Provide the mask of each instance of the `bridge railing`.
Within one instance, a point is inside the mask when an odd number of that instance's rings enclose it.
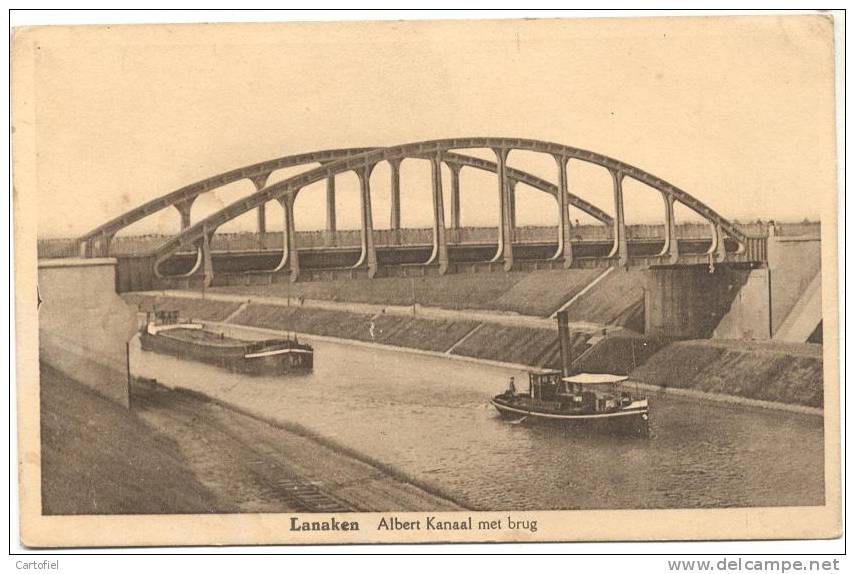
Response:
[[[213,250],[226,252],[282,249],[282,232],[274,231],[261,234],[250,232],[218,233],[212,238]],[[301,248],[344,247],[360,247],[360,230],[322,231],[298,231],[298,243]],[[379,246],[404,245],[429,245],[433,241],[431,228],[408,228],[398,230],[374,229],[375,243]],[[111,243],[111,255],[138,255],[152,251],[172,236],[158,234],[132,236],[116,236]],[[76,238],[48,238],[38,240],[38,258],[66,258],[79,256],[79,247]],[[448,240],[450,244],[492,243],[497,241],[498,233],[496,227],[463,227],[448,230]],[[557,226],[517,226],[514,231],[516,242],[551,242],[557,239]],[[777,223],[772,227],[776,236],[820,236],[820,222],[800,222],[796,223]],[[611,228],[601,225],[574,225],[572,229],[574,241],[609,241],[612,236]],[[627,225],[627,236],[630,241],[662,239],[665,233],[664,224]],[[710,225],[703,223],[684,223],[677,226],[677,236],[681,239],[703,239],[711,237]],[[738,223],[738,227],[748,238],[765,237],[771,230],[768,222]],[[765,256],[765,243],[749,241],[743,256],[750,257]]]
[[[803,237],[805,236],[820,237],[821,233],[821,226],[820,222],[805,221],[805,222],[786,224],[774,224],[774,232],[776,236],[788,237],[799,236]]]
[[[77,240],[66,238],[53,238],[49,239],[39,239],[37,242],[37,254],[39,259],[66,258],[73,258],[79,256]]]
[[[742,253],[732,254],[731,257],[738,261],[754,262],[759,261],[767,261],[767,252],[768,238],[764,236],[762,237],[754,237],[748,236],[746,239],[745,249]]]

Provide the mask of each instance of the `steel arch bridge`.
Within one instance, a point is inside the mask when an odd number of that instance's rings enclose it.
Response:
[[[377,164],[387,162],[391,175],[391,229],[400,229],[400,164],[405,159],[414,158],[430,160],[433,208],[431,255],[422,263],[445,275],[450,266],[441,172],[443,162],[451,170],[450,210],[452,230],[460,227],[460,173],[463,168],[480,170],[496,174],[499,214],[497,247],[489,262],[510,270],[514,268],[515,186],[520,182],[555,198],[558,220],[555,249],[548,261],[565,269],[576,265],[569,212],[571,205],[611,228],[611,248],[599,263],[609,265],[673,265],[722,262],[749,263],[766,262],[765,238],[749,236],[701,201],[676,186],[630,164],[590,151],[541,140],[489,137],[431,140],[388,147],[333,149],[286,156],[232,170],[189,185],[144,204],[96,228],[79,239],[80,252],[83,257],[109,256],[111,242],[118,231],[165,208],[176,207],[181,217],[181,231],[148,253],[155,275],[165,279],[159,265],[180,251],[191,247],[197,252],[194,266],[180,277],[202,277],[207,286],[213,280],[212,237],[221,225],[252,210],[258,210],[259,232],[266,230],[264,205],[275,200],[283,207],[283,251],[277,266],[253,273],[287,274],[293,282],[300,276],[300,258],[294,216],[294,201],[302,188],[326,180],[327,230],[335,231],[335,176],[354,171],[360,183],[360,255],[353,269],[364,269],[369,277],[374,277],[378,269],[372,217],[370,175]],[[652,256],[630,258],[624,209],[623,182],[627,177],[638,181],[661,193],[664,213],[664,241],[660,251]],[[568,190],[568,160],[580,160],[607,169],[613,183],[614,217]],[[678,247],[674,203],[684,205],[704,218],[712,228],[709,246],[702,254],[683,254]],[[237,181],[250,179],[257,191],[192,224],[189,209],[198,196]],[[556,165],[556,184],[507,165],[508,155],[515,150],[541,153],[553,158]],[[276,170],[305,165],[306,171],[267,186],[268,177]],[[493,162],[459,152],[471,149],[491,149],[497,161]]]

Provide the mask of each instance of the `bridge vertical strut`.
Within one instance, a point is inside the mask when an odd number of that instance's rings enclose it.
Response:
[[[206,224],[203,229],[202,243],[201,248],[202,260],[203,282],[205,287],[210,287],[212,284],[214,276],[214,272],[212,258],[212,251],[211,242],[215,229],[210,229]]]
[[[265,245],[266,221],[266,204],[260,204],[257,209],[257,231],[259,235],[259,246],[262,250]],[[267,172],[250,178],[256,190],[259,191],[265,187],[270,174],[271,173]]]
[[[434,218],[433,219],[433,250],[430,258],[427,263],[430,264],[435,262],[439,262],[439,274],[443,275],[447,273],[449,263],[447,245],[444,215],[442,180],[442,152],[438,152],[431,157],[431,174]]]
[[[181,219],[180,226],[180,230],[183,232],[191,226],[191,209],[196,197],[192,197],[175,203],[173,205],[178,211]]]
[[[612,249],[609,255],[610,259],[616,257],[619,266],[625,266],[628,262],[628,248],[626,234],[626,226],[625,222],[622,183],[624,176],[623,172],[618,170],[610,170],[613,181],[613,186],[615,210],[614,227],[614,241]]]
[[[665,227],[665,240],[660,256],[666,256],[669,263],[676,263],[679,257],[678,246],[678,240],[676,234],[676,223],[674,211],[674,199],[672,195],[662,192],[663,202],[664,200],[666,218]]]
[[[451,240],[456,243],[460,243],[460,173],[462,166],[458,164],[451,163],[447,163],[451,173],[450,206],[450,227],[452,231],[452,236]]]
[[[261,241],[263,245],[263,236],[266,232],[266,204],[261,204],[257,209],[257,231],[261,237]]]
[[[388,161],[390,168],[390,229],[392,233],[393,241],[396,245],[400,243],[401,214],[400,199],[400,171],[401,159],[394,159]]]
[[[512,237],[510,217],[510,210],[508,194],[508,188],[506,184],[507,176],[507,157],[510,150],[503,148],[492,148],[497,158],[497,172],[500,215],[499,232],[497,252],[491,261],[492,263],[504,259],[504,268],[507,272],[513,268],[513,256]]]
[[[516,240],[516,227],[517,223],[516,214],[516,182],[507,177],[506,182],[506,190],[508,205],[509,228],[510,232],[511,241]]]
[[[369,278],[373,278],[376,274],[377,270],[377,261],[376,252],[373,234],[373,225],[370,190],[370,176],[375,164],[368,164],[355,170],[360,182],[361,212],[361,251],[360,258],[354,266],[354,268],[367,266]]]
[[[283,258],[287,258],[287,264],[290,270],[290,279],[293,283],[298,280],[300,271],[297,241],[294,214],[294,204],[296,197],[296,193],[285,195],[277,198],[283,210]]]
[[[573,261],[573,255],[571,239],[571,231],[568,207],[568,190],[567,169],[568,157],[561,155],[554,155],[558,168],[558,191],[556,199],[559,211],[558,240],[558,245],[555,254],[552,259],[556,260],[563,257],[563,264],[564,268],[570,268]]]
[[[723,228],[721,224],[716,224],[715,228],[717,251],[716,253],[718,261],[723,261],[726,259],[727,253],[725,241],[725,233]]]
[[[710,225],[712,229],[712,238],[710,246],[707,252],[709,259],[709,265],[711,273],[714,269],[715,262],[720,262],[725,260],[727,254],[726,250],[724,230],[721,225],[711,221]]]
[[[330,247],[335,245],[336,224],[336,198],[335,175],[330,175],[326,181],[326,225],[324,237],[326,246]]]

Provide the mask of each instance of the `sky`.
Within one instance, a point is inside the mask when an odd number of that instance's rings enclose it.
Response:
[[[819,196],[836,192],[832,22],[817,16],[738,17],[201,25],[36,28],[16,35],[15,41],[35,43],[33,89],[16,89],[35,98],[37,190],[17,190],[39,198],[39,237],[75,237],[139,204],[211,175],[279,156],[331,148],[391,145],[447,137],[499,136],[539,139],[591,150],[625,161],[675,184],[731,220],[820,218]],[[495,176],[464,170],[461,191],[463,225],[495,225],[498,215]],[[429,165],[425,161],[407,160],[402,175],[403,225],[428,227],[431,221]],[[613,214],[611,181],[605,169],[570,161],[570,190]],[[633,181],[625,186],[628,223],[660,223],[664,210],[658,194]],[[553,224],[558,219],[554,201],[540,192],[520,186],[517,199],[519,225]],[[324,192],[322,183],[302,190],[296,205],[297,229],[321,229],[324,224]],[[357,178],[349,173],[338,177],[339,228],[359,228]],[[191,212],[194,222],[254,190],[251,183],[240,182],[199,198]],[[379,165],[372,179],[375,228],[389,227],[388,166]],[[556,168],[553,158],[512,151],[509,164],[555,182]],[[125,233],[176,232],[179,213],[170,208],[130,227]],[[256,218],[250,213],[221,228],[221,232],[252,229]],[[281,208],[268,204],[269,228],[281,228]],[[690,211],[678,207],[677,220],[694,219]],[[492,159],[489,149],[465,152]],[[274,173],[271,183],[298,172]],[[576,210],[570,218],[587,220]]]

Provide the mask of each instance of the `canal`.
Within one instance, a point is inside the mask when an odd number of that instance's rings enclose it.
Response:
[[[137,340],[131,347],[131,369],[135,375],[157,379],[163,386],[193,389],[269,419],[301,426],[382,463],[390,465],[474,509],[600,509],[807,506],[824,504],[822,417],[659,395],[651,396],[651,436],[647,439],[584,434],[552,427],[511,424],[499,418],[488,402],[491,396],[504,390],[510,375],[527,382],[524,372],[437,357],[308,339],[315,346],[315,369],[312,375],[274,378],[237,376],[214,367],[141,351]]]

